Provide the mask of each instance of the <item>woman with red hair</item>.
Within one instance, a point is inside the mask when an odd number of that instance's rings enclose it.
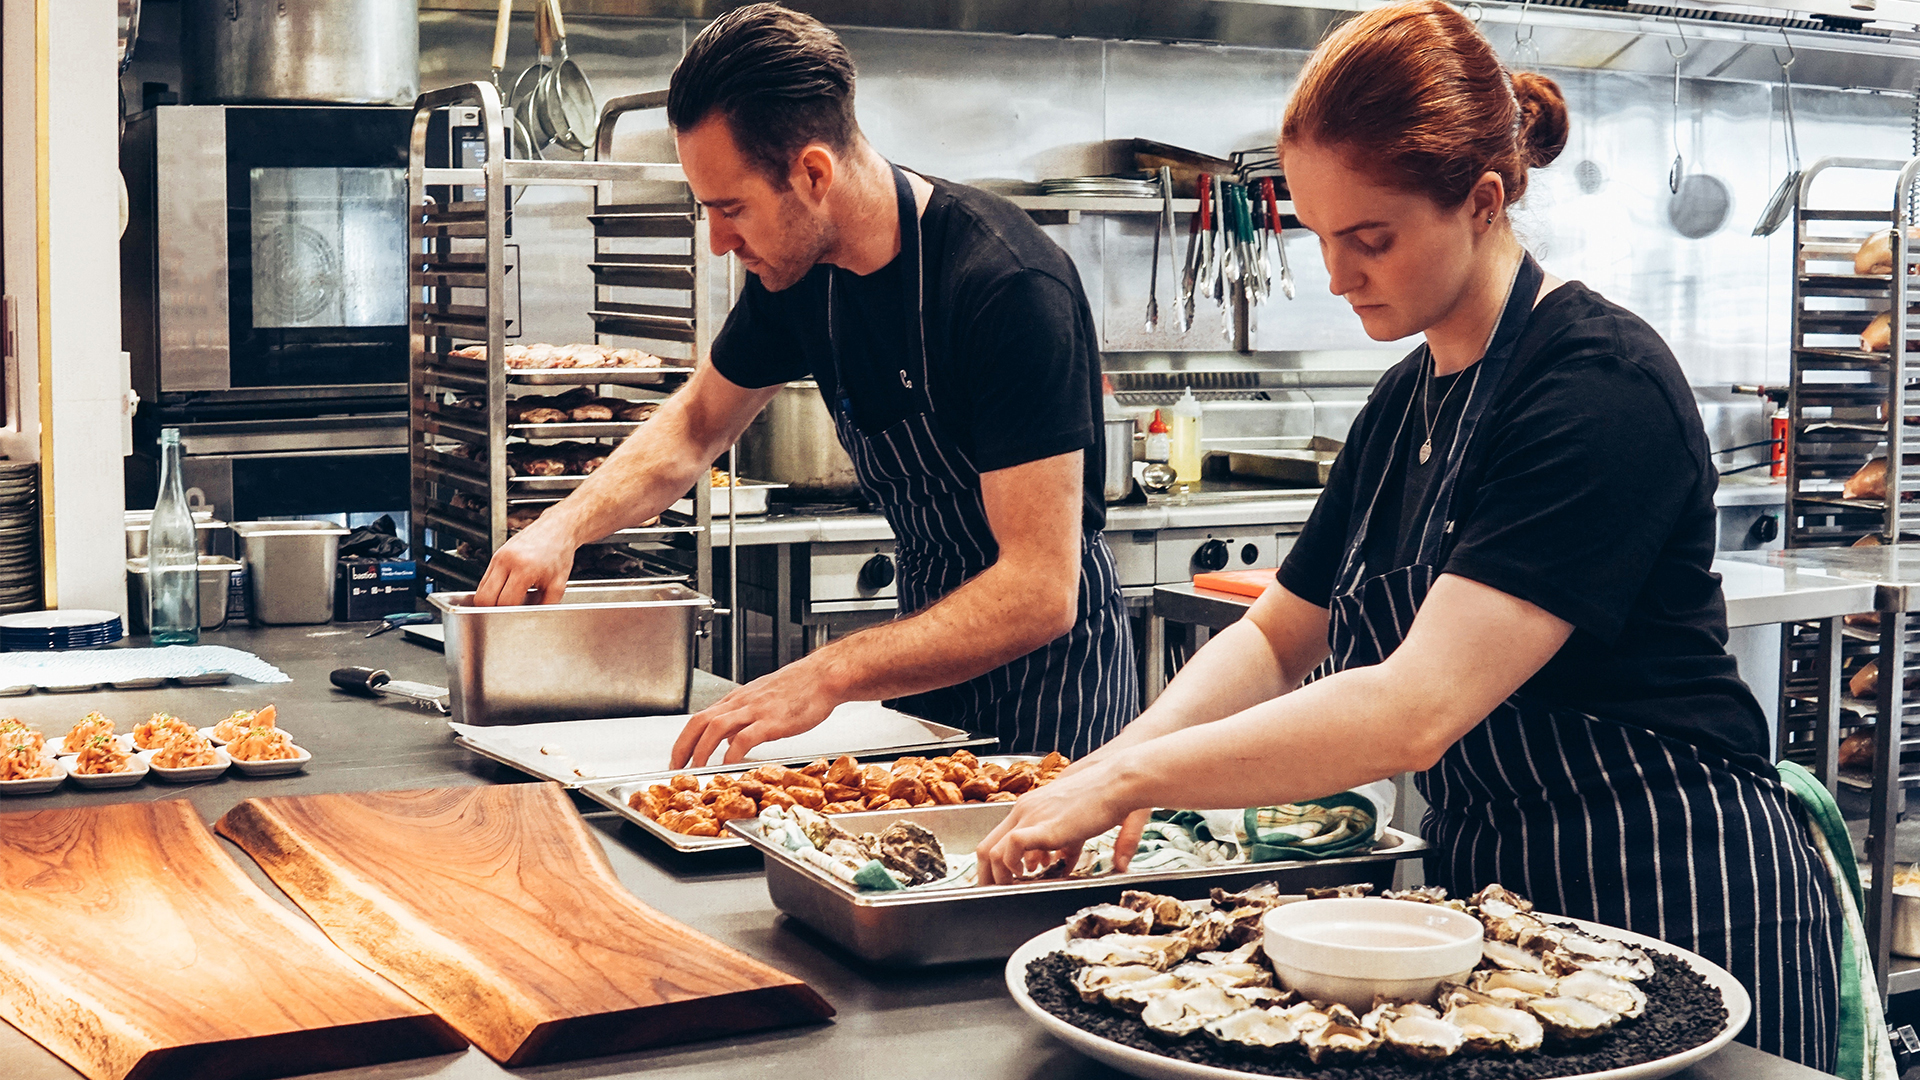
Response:
[[[1313,55],[1285,112],[1279,149],[1299,221],[1318,236],[1334,292],[1347,299],[1374,340],[1423,335],[1423,343],[1381,379],[1358,418],[1309,522],[1269,588],[1244,618],[1201,649],[1148,711],[1051,785],[1026,795],[979,849],[983,882],[1006,882],[1124,820],[1120,851],[1131,852],[1147,807],[1238,808],[1315,798],[1411,770],[1427,800],[1428,880],[1462,896],[1496,880],[1552,911],[1640,931],[1702,954],[1736,974],[1756,1000],[1744,1041],[1823,1070],[1835,1060],[1839,933],[1832,885],[1771,764],[1766,718],[1725,650],[1727,617],[1713,560],[1716,476],[1694,397],[1673,355],[1647,323],[1580,284],[1548,276],[1515,238],[1508,210],[1567,141],[1568,109],[1551,79],[1507,71],[1466,18],[1438,0],[1414,0],[1373,9],[1339,26]],[[1333,674],[1304,681],[1328,659]]]

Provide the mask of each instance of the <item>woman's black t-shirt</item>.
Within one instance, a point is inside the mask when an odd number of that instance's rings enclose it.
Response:
[[[1696,401],[1672,353],[1647,323],[1574,281],[1542,298],[1518,344],[1507,378],[1478,429],[1455,491],[1453,538],[1436,571],[1464,576],[1537,605],[1575,627],[1568,641],[1519,691],[1526,698],[1669,735],[1756,768],[1767,768],[1770,758],[1765,716],[1726,651],[1726,610],[1719,577],[1709,570],[1715,548],[1715,473]],[[1315,510],[1277,577],[1302,599],[1327,607],[1346,549],[1377,489],[1379,496],[1364,552],[1369,576],[1412,564],[1473,370],[1435,380],[1421,400],[1424,346],[1385,374],[1357,418]],[[1415,463],[1431,423],[1434,450],[1429,465]]]

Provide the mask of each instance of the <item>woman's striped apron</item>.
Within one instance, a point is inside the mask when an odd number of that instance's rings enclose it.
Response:
[[[1496,881],[1530,897],[1541,909],[1629,929],[1689,949],[1728,969],[1754,996],[1754,1017],[1740,1040],[1823,1071],[1832,1066],[1837,1028],[1839,931],[1831,885],[1777,776],[1758,774],[1691,744],[1568,709],[1543,705],[1517,693],[1451,747],[1416,783],[1430,806],[1421,828],[1431,846],[1426,879],[1460,896]],[[1493,340],[1477,369],[1413,565],[1371,575],[1362,554],[1381,491],[1377,490],[1349,543],[1333,593],[1329,634],[1334,670],[1378,664],[1400,644],[1444,562],[1454,528],[1453,496],[1467,448],[1502,381],[1544,275],[1528,255],[1518,275]],[[1398,454],[1412,406],[1411,398],[1393,443]]]
[[[913,194],[903,171],[894,168],[908,306],[916,315],[898,378],[917,400],[918,411],[875,435],[864,432],[853,419],[834,334],[833,275],[828,276],[828,328],[840,401],[828,403],[865,494],[886,518],[895,536],[900,611],[909,615],[926,608],[993,564],[999,553],[985,510],[979,471],[935,423],[928,383],[920,224]],[[1072,630],[1042,648],[968,681],[893,703],[913,714],[998,737],[1004,752],[1059,750],[1076,759],[1112,738],[1138,711],[1138,693],[1131,637],[1112,554],[1099,531],[1082,528],[1077,618]]]

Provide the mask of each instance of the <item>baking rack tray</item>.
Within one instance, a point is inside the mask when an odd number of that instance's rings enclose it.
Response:
[[[768,891],[775,907],[867,962],[884,967],[902,968],[1006,958],[1028,940],[1088,905],[1115,901],[1123,889],[1139,889],[1190,900],[1207,896],[1213,887],[1236,891],[1261,881],[1276,881],[1284,894],[1367,881],[1381,891],[1391,886],[1397,861],[1422,856],[1428,845],[1417,837],[1388,827],[1371,852],[1339,858],[1259,863],[1028,882],[1016,885],[874,892],[860,890],[804,862],[760,835],[757,819],[728,821],[728,828],[763,852]],[[878,832],[896,821],[908,820],[931,831],[949,854],[971,852],[1014,804],[999,803],[834,815],[834,823],[853,833]]]
[[[574,790],[592,781],[621,779],[669,772],[672,746],[689,718],[689,714],[664,715],[485,727],[450,722],[456,743],[483,756]],[[756,746],[746,757],[751,764],[809,762],[819,757],[880,752],[937,754],[994,743],[992,738],[978,738],[961,729],[917,718],[874,702],[850,702],[837,707],[826,720],[808,732]]]
[[[687,853],[746,848],[749,842],[729,832],[718,837],[695,837],[673,832],[635,809],[627,802],[635,792],[685,773],[701,778],[745,772],[745,766],[735,765],[696,770],[679,770],[585,784],[579,789],[582,794],[604,805],[676,851]],[[891,750],[855,753],[854,758],[861,763],[887,763],[912,751]],[[1039,755],[992,755],[980,757],[980,761],[998,763],[1004,766],[1024,761],[1040,761]],[[939,753],[950,753],[959,746],[943,745]],[[832,815],[835,821],[860,815]],[[993,740],[982,739],[976,741],[986,743]],[[809,757],[798,763],[815,760]]]
[[[509,368],[506,373],[507,382],[523,385],[605,384],[612,385],[649,386],[661,383],[666,376],[692,375],[694,368],[677,366],[660,366],[645,368],[585,368],[539,369]]]

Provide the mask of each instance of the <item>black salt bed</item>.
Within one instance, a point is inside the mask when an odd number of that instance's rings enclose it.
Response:
[[[1033,960],[1027,968],[1027,992],[1043,1009],[1079,1028],[1122,1045],[1189,1062],[1257,1074],[1331,1080],[1525,1080],[1578,1075],[1631,1066],[1681,1053],[1711,1040],[1727,1022],[1722,995],[1682,961],[1648,949],[1655,973],[1639,985],[1650,997],[1646,1014],[1578,1047],[1557,1048],[1551,1043],[1543,1050],[1517,1055],[1461,1055],[1431,1063],[1405,1061],[1384,1049],[1363,1062],[1315,1066],[1297,1047],[1264,1050],[1221,1047],[1201,1032],[1178,1040],[1153,1032],[1136,1017],[1082,1001],[1068,979],[1081,965],[1058,952]]]

